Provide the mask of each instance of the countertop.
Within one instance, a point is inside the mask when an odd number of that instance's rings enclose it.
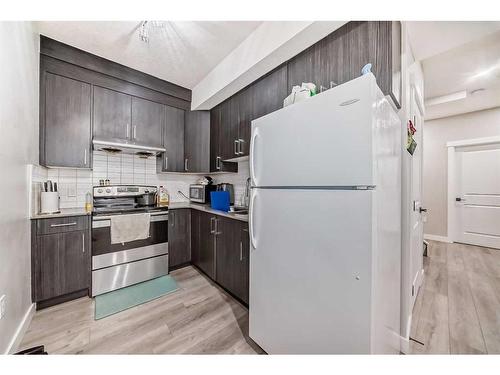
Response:
[[[30,218],[33,219],[38,219],[59,218],[63,217],[80,216],[84,216],[92,214],[88,212],[86,212],[84,208],[69,208],[67,209],[61,209],[59,213],[54,213],[48,214],[44,213],[32,214]]]
[[[248,214],[242,214],[230,213],[223,211],[212,209],[209,205],[198,204],[187,202],[174,202],[170,203],[168,207],[173,210],[178,209],[187,208],[196,209],[196,210],[214,214],[220,216],[222,216],[246,222],[248,222]]]
[[[244,214],[228,213],[223,211],[212,209],[209,205],[198,204],[187,202],[173,202],[169,204],[168,208],[173,210],[178,209],[186,208],[195,209],[201,211],[242,221],[248,222],[248,215]],[[92,214],[87,212],[82,208],[69,208],[67,209],[63,209],[58,213],[48,214],[44,214],[40,213],[31,215],[31,219],[43,219],[56,218],[76,216],[84,216]]]

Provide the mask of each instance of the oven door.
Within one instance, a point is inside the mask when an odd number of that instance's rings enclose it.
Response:
[[[147,239],[133,241],[122,244],[111,244],[110,218],[105,216],[95,216],[92,221],[92,296],[101,294],[130,285],[168,274],[168,213],[163,212],[158,214],[151,214],[150,235]]]

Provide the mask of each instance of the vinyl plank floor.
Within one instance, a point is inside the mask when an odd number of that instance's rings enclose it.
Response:
[[[179,290],[157,299],[100,320],[94,320],[94,301],[89,298],[82,298],[36,312],[34,317],[24,337],[19,350],[38,345],[44,345],[49,354],[201,354],[206,353],[229,354],[254,354],[263,352],[248,336],[248,310],[193,267],[187,267],[171,272],[179,286]]]
[[[413,341],[410,345],[410,353],[417,354],[496,354],[500,353],[500,250],[456,243],[450,244],[430,241],[428,253],[429,257],[424,260],[425,277],[414,307],[410,337],[422,342],[424,346]]]

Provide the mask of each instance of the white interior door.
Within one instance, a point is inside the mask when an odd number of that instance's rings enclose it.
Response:
[[[425,208],[422,207],[422,169],[423,147],[423,115],[421,107],[421,102],[418,93],[414,87],[412,87],[411,94],[411,116],[413,124],[417,131],[414,136],[417,146],[411,160],[411,208],[410,223],[411,227],[410,236],[410,267],[411,287],[410,312],[416,299],[421,282],[421,278],[423,266],[423,213]]]
[[[450,197],[455,200],[455,210],[456,234],[454,240],[458,242],[500,249],[500,144],[458,148],[455,155],[456,175],[456,197]]]

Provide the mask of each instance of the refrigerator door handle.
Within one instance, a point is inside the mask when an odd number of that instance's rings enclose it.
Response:
[[[254,249],[258,248],[257,247],[256,243],[256,239],[254,235],[254,219],[253,221],[254,215],[254,210],[255,198],[258,192],[254,189],[252,189],[250,201],[249,206],[249,234],[251,246]]]
[[[255,130],[252,136],[250,146],[250,153],[249,151],[250,156],[250,160],[249,164],[250,170],[250,175],[252,182],[253,186],[258,186],[255,176],[255,169],[254,165],[255,155],[255,143],[257,138],[259,134],[258,132],[258,128],[255,128]]]

